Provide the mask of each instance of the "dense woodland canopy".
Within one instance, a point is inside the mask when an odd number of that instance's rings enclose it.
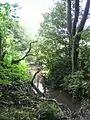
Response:
[[[44,21],[40,24],[40,28],[38,31],[37,40],[33,40],[32,38],[28,37],[23,28],[19,23],[19,17],[17,14],[19,7],[17,4],[12,5],[8,3],[4,4],[0,3],[0,120],[64,120],[62,119],[68,120],[72,120],[73,116],[75,117],[67,107],[63,107],[55,100],[51,99],[47,99],[48,95],[46,96],[33,84],[35,76],[38,72],[38,70],[33,77],[30,73],[32,62],[34,66],[43,67],[43,70],[46,71],[46,85],[54,90],[59,90],[63,91],[67,93],[71,96],[73,100],[79,101],[81,103],[90,99],[90,23],[86,26],[87,19],[90,19],[90,0],[86,0],[86,4],[84,10],[81,5],[82,1],[80,0],[62,0],[56,2],[52,8],[48,12],[43,14]],[[36,90],[38,94],[35,94],[32,88]],[[86,120],[90,119],[90,114],[89,117],[83,118]],[[73,119],[77,120],[82,118],[73,118]],[[41,96],[45,96],[44,100]],[[80,113],[79,117],[82,116]]]

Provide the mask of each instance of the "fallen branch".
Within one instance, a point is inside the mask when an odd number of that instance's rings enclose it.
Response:
[[[31,44],[34,43],[38,42],[36,41],[34,41],[30,43],[30,46],[28,50],[25,55],[21,58],[16,60],[13,59],[11,63],[12,64],[17,64],[22,60],[26,58],[26,57],[30,55],[31,48]]]
[[[67,110],[70,117],[71,115],[71,111],[68,107],[68,106],[62,103],[60,103],[55,99],[47,98],[43,97],[45,98],[40,98],[41,100],[53,102],[58,106],[59,110],[60,111],[64,111],[65,108],[65,112]]]
[[[15,103],[11,102],[0,101],[0,104],[7,105],[9,106],[14,105],[14,104]]]
[[[33,82],[35,78],[35,77],[39,72],[38,70],[34,75],[30,83],[34,90],[41,96],[45,97],[45,94],[40,91],[34,84]]]

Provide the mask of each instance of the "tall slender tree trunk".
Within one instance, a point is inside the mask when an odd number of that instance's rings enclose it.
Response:
[[[0,61],[2,57],[2,40],[0,35]]]
[[[70,49],[70,51],[75,50],[73,49],[72,44],[73,44],[73,40],[72,40],[72,17],[71,17],[71,0],[67,0],[67,2],[66,2],[66,11],[67,11],[67,29],[68,29],[68,34],[69,34],[69,49]],[[74,70],[73,52],[72,52],[72,55],[69,56],[72,56],[72,71]],[[71,52],[70,53],[71,54]],[[72,47],[72,48],[71,47]],[[72,49],[72,50],[71,49]]]
[[[72,53],[73,51],[73,60],[74,68],[73,72],[77,71],[78,69],[78,60],[79,48],[79,42],[81,38],[81,35],[76,35],[74,43],[74,47]]]
[[[67,27],[69,35],[69,39],[71,42],[72,50],[71,51],[72,55],[71,53],[72,63],[72,73],[73,73],[78,70],[78,60],[79,48],[79,44],[81,37],[81,32],[82,32],[85,25],[85,23],[87,19],[88,14],[90,6],[90,0],[88,0],[86,1],[86,5],[84,11],[84,13],[80,22],[79,26],[77,27],[78,20],[79,14],[79,0],[75,0],[73,1],[75,5],[75,11],[74,9],[75,14],[74,19],[72,24],[72,19],[71,10],[72,12],[71,4],[71,0],[68,0],[66,1],[67,5],[66,3],[67,7],[66,5],[67,11]]]
[[[74,66],[74,71],[73,72],[77,71],[78,69],[78,60],[79,48],[79,44],[81,37],[81,32],[82,32],[86,22],[89,11],[90,5],[90,0],[87,0],[85,8],[84,13],[82,17],[81,21],[77,29],[77,32],[75,36],[74,45],[73,59],[74,63],[73,62]]]
[[[79,0],[75,0],[75,4],[74,2],[75,6],[75,15],[72,26],[72,36],[75,36],[76,32],[76,26],[78,21],[79,13]],[[73,37],[72,44],[72,49],[71,54],[72,52],[71,56],[72,60],[72,75],[76,69],[76,65],[75,64],[77,61],[77,59],[75,59],[77,55],[74,53],[76,53],[75,50],[76,46],[75,39]],[[75,61],[76,61],[76,62],[75,63]]]
[[[75,67],[74,62],[74,40],[72,43],[71,55],[72,65],[72,75],[74,72]]]

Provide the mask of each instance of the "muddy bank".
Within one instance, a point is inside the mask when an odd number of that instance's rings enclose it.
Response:
[[[64,92],[59,90],[55,90],[49,89],[48,92],[49,97],[55,99],[60,103],[66,104],[71,110],[79,111],[78,110],[80,109],[81,105],[81,103],[73,99],[72,98],[67,92]]]

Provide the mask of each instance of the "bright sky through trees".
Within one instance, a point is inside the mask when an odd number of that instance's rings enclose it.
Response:
[[[46,12],[48,9],[48,7],[51,7],[53,3],[53,0],[24,0],[26,1],[23,0],[23,1],[19,3],[22,7],[21,11],[20,12],[20,23],[25,26],[23,27],[27,30],[26,31],[30,33],[31,30],[31,33],[35,34],[37,30],[39,27],[41,21],[43,20],[42,13]]]
[[[33,34],[33,37],[37,31],[38,27],[39,29],[40,23],[43,19],[42,14],[43,13],[44,13],[48,11],[48,7],[49,8],[53,5],[53,1],[56,1],[54,0],[1,0],[4,2],[14,3],[18,3],[22,8],[19,12],[20,19],[20,23],[24,28],[27,33],[30,34],[30,33]],[[83,1],[82,5],[84,9],[86,1],[87,0],[82,0]],[[88,23],[89,25],[89,22]]]

